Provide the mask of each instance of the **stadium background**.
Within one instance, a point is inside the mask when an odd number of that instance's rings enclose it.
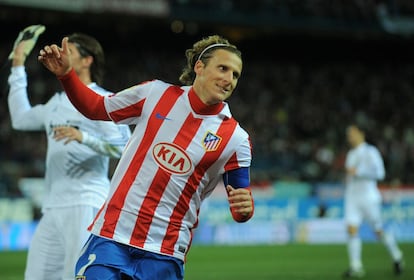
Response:
[[[347,148],[343,134],[348,121],[356,117],[373,128],[369,138],[382,150],[387,170],[387,177],[381,184],[385,200],[384,214],[388,226],[394,230],[399,242],[414,244],[414,130],[412,125],[414,101],[414,3],[409,0],[350,0],[346,1],[308,0],[205,1],[197,0],[141,0],[137,1],[119,0],[50,1],[46,0],[0,0],[1,39],[0,44],[0,244],[0,251],[25,250],[39,216],[46,143],[42,132],[20,132],[12,130],[7,107],[7,80],[10,64],[7,57],[20,30],[30,24],[44,24],[46,28],[27,63],[30,97],[33,104],[46,101],[60,86],[56,79],[36,61],[36,54],[42,45],[60,42],[62,36],[77,31],[88,33],[96,37],[103,45],[107,59],[104,87],[116,91],[148,79],[158,78],[175,83],[184,64],[184,50],[201,37],[216,33],[225,35],[243,51],[244,69],[238,87],[229,101],[233,114],[251,135],[254,156],[251,173],[256,203],[256,216],[248,223],[240,225],[231,222],[223,191],[220,187],[203,207],[201,221],[194,240],[195,245],[326,244],[342,244],[346,238],[342,219],[342,167]],[[364,241],[374,241],[372,234],[365,225],[362,230]]]

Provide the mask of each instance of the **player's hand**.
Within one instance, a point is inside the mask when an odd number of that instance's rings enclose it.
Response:
[[[65,140],[64,143],[65,145],[72,141],[76,141],[80,143],[82,143],[82,139],[83,139],[81,131],[73,127],[69,126],[59,126],[53,128],[53,133],[54,131],[53,137],[56,141]]]
[[[352,176],[354,176],[356,173],[356,168],[347,168],[346,171],[347,175]]]
[[[235,212],[241,215],[246,217],[251,215],[253,211],[253,198],[252,198],[250,190],[243,188],[234,189],[231,185],[227,185],[226,188],[228,195],[228,199],[230,206],[231,209]]]
[[[40,25],[32,25],[27,27],[20,32],[14,43],[13,49],[9,55],[9,60],[13,60],[14,59],[16,54],[15,52],[17,47],[21,42],[25,42],[22,51],[26,58],[29,54],[30,54],[34,47],[36,43],[38,38],[45,30],[45,26],[38,24]]]
[[[42,63],[46,68],[57,76],[63,76],[68,73],[72,67],[70,53],[68,45],[68,37],[64,37],[62,41],[62,46],[60,47],[55,44],[46,46],[39,52],[38,61]]]
[[[12,66],[19,66],[24,65],[27,56],[26,55],[24,51],[28,42],[29,41],[20,41],[16,46],[14,50],[13,49]]]

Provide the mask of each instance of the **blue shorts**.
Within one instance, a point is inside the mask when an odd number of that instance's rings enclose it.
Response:
[[[115,242],[111,240],[91,235],[81,253],[76,265],[76,280],[116,280],[114,279],[124,280],[128,279],[135,280],[182,280],[184,276],[184,265],[182,260],[172,257],[154,253],[126,245]]]

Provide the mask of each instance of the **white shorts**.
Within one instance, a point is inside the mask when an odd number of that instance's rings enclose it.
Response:
[[[381,210],[381,200],[376,198],[372,198],[354,197],[353,198],[347,197],[345,200],[345,220],[346,224],[352,226],[359,227],[363,221],[368,222],[371,227],[375,230],[381,230],[383,225],[382,223]]]
[[[41,218],[30,243],[25,272],[25,280],[38,280],[43,279],[66,280],[73,280],[75,276],[75,265],[80,253],[81,249],[88,238],[90,234],[86,229],[92,222],[98,209],[90,206],[81,205],[77,206],[47,209]]]

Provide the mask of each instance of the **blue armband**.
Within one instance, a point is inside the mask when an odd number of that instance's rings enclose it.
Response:
[[[249,186],[250,184],[250,180],[249,167],[243,167],[233,170],[231,170],[223,174],[224,187],[225,186],[230,185],[234,188],[244,188]]]

